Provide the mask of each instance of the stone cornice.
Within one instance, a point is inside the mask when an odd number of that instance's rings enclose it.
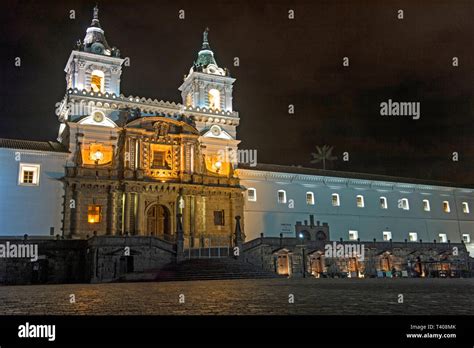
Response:
[[[196,107],[197,108],[187,107],[179,103],[170,102],[166,101],[135,96],[125,96],[122,94],[117,96],[115,93],[104,93],[74,89],[67,90],[67,96],[70,101],[79,102],[83,101],[86,105],[92,103],[96,106],[114,109],[133,108],[137,108],[146,113],[162,113],[175,116],[184,115],[194,119],[200,122],[209,122],[238,125],[238,112],[222,111]]]
[[[350,178],[310,175],[255,170],[249,169],[243,169],[239,168],[236,172],[238,176],[241,180],[256,180],[277,182],[281,181],[288,184],[292,183],[305,184],[321,184],[327,186],[341,187],[345,186],[354,188],[382,190],[391,190],[412,192],[427,191],[443,191],[448,193],[453,192],[467,194],[472,194],[474,190],[463,188],[429,185],[414,184],[408,183],[371,180],[354,179]]]

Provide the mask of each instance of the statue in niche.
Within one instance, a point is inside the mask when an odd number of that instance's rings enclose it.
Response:
[[[155,132],[155,137],[157,137],[166,136],[168,133],[170,129],[170,127],[168,123],[164,122],[157,122],[154,124]]]
[[[115,57],[120,57],[120,53],[121,54],[119,49],[115,47],[113,47],[112,50],[112,56]]]

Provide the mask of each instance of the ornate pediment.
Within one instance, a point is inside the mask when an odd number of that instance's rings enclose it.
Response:
[[[191,124],[182,120],[174,119],[168,117],[160,116],[145,116],[139,118],[132,121],[127,124],[126,128],[133,129],[141,129],[155,134],[158,136],[165,136],[169,134],[177,135],[182,134],[194,134],[198,135],[198,132],[195,127]]]
[[[232,136],[227,132],[217,125],[213,125],[210,129],[204,132],[203,137],[213,138],[229,140],[233,140]]]

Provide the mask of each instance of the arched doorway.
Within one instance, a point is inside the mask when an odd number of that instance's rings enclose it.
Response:
[[[277,274],[282,275],[287,275],[287,276],[291,275],[290,258],[289,251],[286,249],[282,249],[280,250],[274,254],[275,256],[275,266]]]
[[[324,257],[323,253],[319,251],[317,251],[311,254],[310,255],[310,272],[314,277],[319,278],[321,277],[324,272],[326,272],[326,269]]]
[[[384,272],[386,272],[391,271],[393,266],[392,263],[391,254],[388,252],[384,252],[380,257],[380,270]]]
[[[147,235],[158,237],[167,240],[171,240],[170,215],[168,208],[162,205],[154,204],[148,208],[146,212],[146,229]]]
[[[311,236],[309,232],[307,230],[303,230],[298,233],[298,238],[303,239],[301,240],[307,241],[311,240]]]

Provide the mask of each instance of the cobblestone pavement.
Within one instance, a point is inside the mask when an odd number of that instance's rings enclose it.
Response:
[[[227,280],[157,283],[131,283],[23,286],[0,286],[0,314],[30,314],[35,315],[54,314],[127,315],[125,314],[182,315],[219,314],[223,315],[308,314],[437,314],[443,315],[454,314],[474,314],[474,279],[311,279],[300,279]],[[179,303],[179,294],[184,294],[185,304]],[[70,303],[70,294],[75,294],[76,303]],[[398,303],[399,294],[403,295],[404,303]],[[289,303],[290,294],[294,295],[294,304]]]

